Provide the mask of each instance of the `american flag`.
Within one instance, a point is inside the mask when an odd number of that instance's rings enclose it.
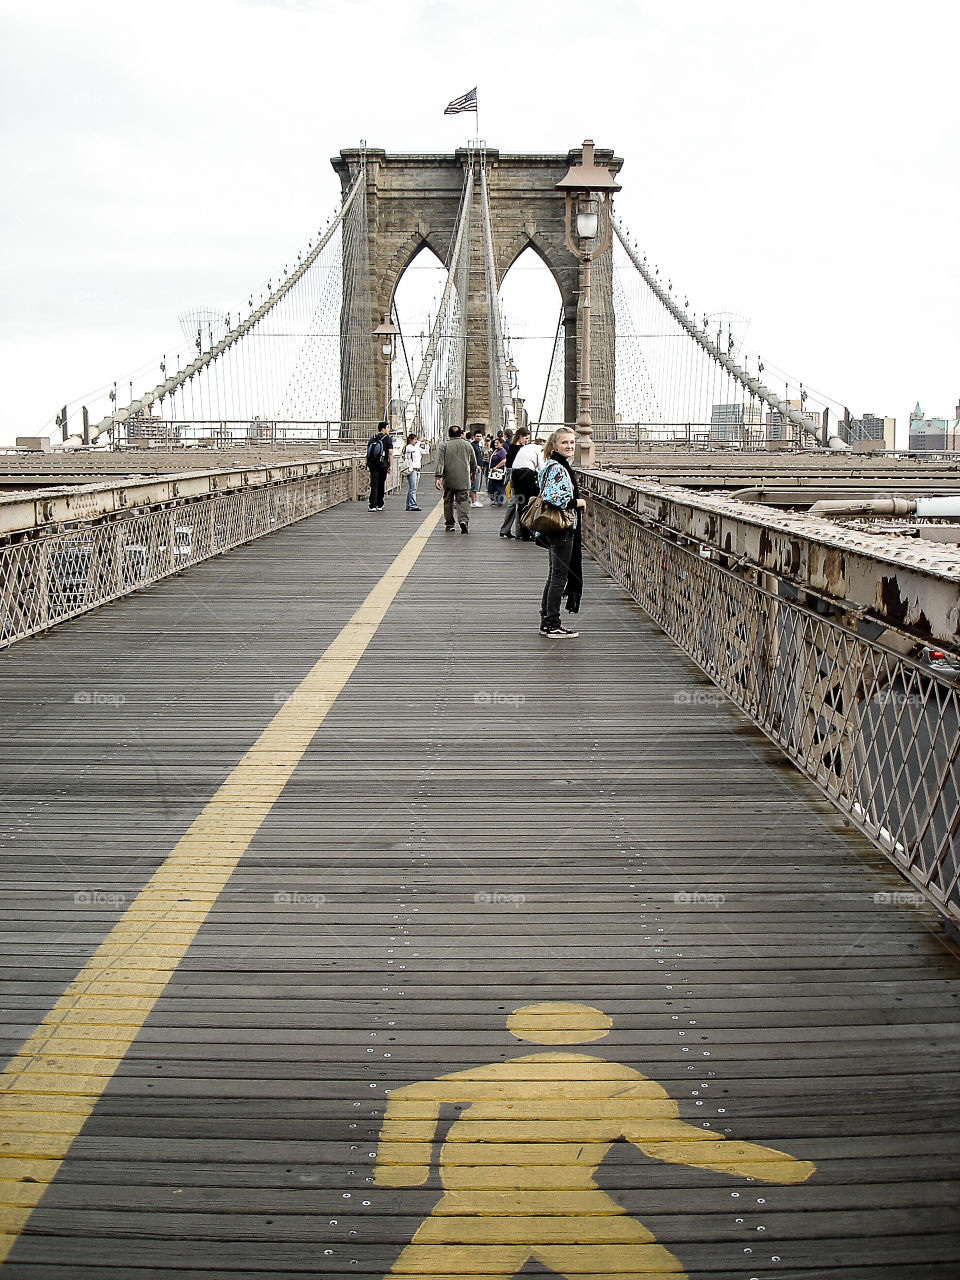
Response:
[[[477,90],[476,87],[463,95],[452,100],[444,110],[444,114],[455,114],[463,112],[477,112]]]

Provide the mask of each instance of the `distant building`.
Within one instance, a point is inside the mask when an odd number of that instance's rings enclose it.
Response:
[[[263,420],[259,415],[255,415],[250,422],[247,429],[247,441],[251,443],[275,443],[276,435],[275,422]]]
[[[767,439],[771,441],[794,441],[798,429],[778,411],[770,410],[766,416],[765,422]],[[787,410],[794,410],[801,413],[819,428],[821,423],[821,415],[819,411],[813,411],[806,409],[800,400],[788,400],[784,402]]]
[[[930,418],[925,416],[918,401],[909,418],[909,449],[919,451],[957,451],[960,446],[960,411],[957,418],[952,420],[945,418]]]
[[[140,412],[131,415],[126,421],[126,433],[128,442],[139,442],[165,444],[178,442],[181,438],[181,429],[178,424],[164,420],[160,416]]]
[[[729,403],[713,404],[711,410],[710,439],[714,441],[741,441],[752,442],[758,433],[755,430],[762,422],[760,403],[749,403]]]
[[[843,440],[854,448],[858,446],[879,449],[894,449],[896,420],[890,417],[878,417],[871,413],[865,413],[860,419],[852,418],[847,421],[841,420],[838,427],[838,433]]]

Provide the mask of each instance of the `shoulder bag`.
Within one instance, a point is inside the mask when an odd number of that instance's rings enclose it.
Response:
[[[553,506],[544,502],[541,496],[537,495],[529,500],[525,506],[521,518],[521,524],[532,533],[561,534],[572,532],[577,521],[575,512]]]

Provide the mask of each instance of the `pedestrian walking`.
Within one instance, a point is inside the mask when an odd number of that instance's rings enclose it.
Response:
[[[463,437],[460,426],[450,426],[447,439],[439,449],[435,472],[437,489],[443,492],[445,530],[449,532],[455,530],[454,507],[462,535],[468,533],[469,519],[469,495],[479,472],[475,451],[471,443]]]
[[[370,472],[370,494],[369,507],[371,511],[384,509],[384,496],[386,479],[390,468],[393,451],[393,441],[390,435],[387,420],[379,422],[377,433],[368,440],[366,456],[366,465]]]
[[[575,512],[574,529],[558,534],[537,534],[537,539],[549,552],[548,574],[541,601],[540,634],[551,639],[576,638],[579,633],[563,626],[560,621],[560,604],[565,598],[567,611],[579,613],[582,591],[581,534],[581,512],[587,504],[579,495],[577,482],[569,463],[575,451],[575,432],[570,428],[560,428],[551,433],[544,445],[544,464],[538,475],[540,497],[546,505]]]
[[[487,491],[491,498],[492,506],[502,506],[505,502],[505,490],[506,484],[505,471],[506,449],[501,442],[490,456],[489,463]]]
[[[401,457],[400,468],[401,476],[406,475],[407,487],[406,511],[421,511],[417,503],[417,490],[421,472],[423,457],[423,452],[417,433],[409,433]]]
[[[533,535],[521,524],[521,518],[527,502],[538,493],[538,473],[544,462],[543,450],[541,445],[532,442],[527,438],[514,455],[510,478],[511,502],[515,501],[516,505],[512,515],[509,506],[501,528],[501,536],[507,537],[512,536],[524,541],[533,542]],[[512,528],[508,521],[508,517],[512,522]]]
[[[473,477],[470,498],[470,506],[480,509],[483,505],[479,498],[479,489],[483,472],[488,454],[485,448],[485,438],[482,430],[477,430],[469,441],[474,451],[477,465],[477,470]]]

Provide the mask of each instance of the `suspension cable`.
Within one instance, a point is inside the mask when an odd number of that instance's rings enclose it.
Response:
[[[618,219],[614,219],[613,227],[619,241],[632,263],[656,297],[686,332],[710,356],[718,370],[723,369],[744,388],[805,433],[819,443],[820,431],[813,419],[794,409],[736,364],[729,352],[724,352],[705,333],[701,332],[685,312],[659,284],[631,246]]]
[[[472,165],[467,172],[459,217],[446,281],[437,316],[430,334],[425,355],[411,393],[411,400],[419,430],[421,426],[421,402],[436,358],[438,346],[444,327],[465,244],[469,244],[468,228],[470,224],[474,182]],[[466,297],[461,302],[461,321],[465,321]]]
[[[123,423],[136,414],[146,412],[154,403],[175,392],[222,355],[259,323],[288,293],[314,263],[344,219],[362,186],[362,171],[356,178],[341,207],[327,231],[297,269],[288,276],[248,318],[231,330],[218,342],[199,354],[198,358],[175,375],[123,408],[105,417],[90,427],[89,436],[91,442],[115,426]],[[72,435],[54,448],[75,448],[85,443],[81,435]]]

